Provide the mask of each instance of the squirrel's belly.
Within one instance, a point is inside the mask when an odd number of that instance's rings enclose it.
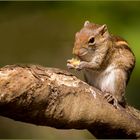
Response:
[[[113,70],[111,71],[106,71],[106,70],[101,72],[91,71],[93,70],[89,70],[85,72],[85,78],[88,84],[89,84],[99,89],[104,92],[114,93],[115,91],[115,74]]]

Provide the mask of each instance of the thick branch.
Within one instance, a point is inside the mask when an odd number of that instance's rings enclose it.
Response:
[[[136,138],[140,137],[140,112],[137,110],[129,106],[126,108],[121,107],[117,109],[115,108],[104,99],[101,92],[93,87],[78,79],[71,74],[65,71],[53,68],[46,68],[39,66],[32,65],[30,66],[21,66],[11,65],[0,69],[0,115],[11,118],[15,120],[31,123],[39,125],[49,126],[61,129],[88,129],[92,134],[98,138]]]

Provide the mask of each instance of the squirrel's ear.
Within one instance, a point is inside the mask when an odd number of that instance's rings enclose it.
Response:
[[[103,33],[107,31],[107,27],[105,23],[104,25],[100,26],[97,30],[98,32],[103,34],[105,34]]]
[[[89,21],[85,21],[84,26],[85,28],[90,22]]]
[[[102,35],[107,35],[105,36],[109,35],[107,27],[107,25],[105,24],[101,26],[97,29],[98,33],[100,33]]]

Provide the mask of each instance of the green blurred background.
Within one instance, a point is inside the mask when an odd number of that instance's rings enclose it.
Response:
[[[140,65],[140,2],[134,2],[129,1],[119,2],[114,2],[110,1],[108,2],[98,1],[100,2],[92,1],[87,2],[85,1],[71,2],[0,2],[0,65],[1,67],[8,64],[22,63],[26,64],[30,63],[35,64],[39,64],[44,66],[55,67],[66,69],[66,63],[67,59],[72,58],[72,53],[71,55],[74,39],[74,34],[82,27],[85,20],[88,20],[100,24],[107,24],[110,32],[114,34],[119,35],[126,39],[129,43],[136,56],[137,62],[127,89],[127,99],[129,103],[139,109],[140,109],[140,96],[139,92],[140,76],[139,75]],[[71,138],[75,139],[88,138],[92,138],[89,132],[85,130],[81,131],[75,130],[59,130],[47,127],[37,126],[29,124],[18,122],[0,116],[0,138],[37,138],[62,139]],[[81,72],[74,72],[78,77],[82,78]]]

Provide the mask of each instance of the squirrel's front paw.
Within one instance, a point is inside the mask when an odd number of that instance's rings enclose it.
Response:
[[[74,65],[73,65],[69,63],[67,63],[68,70],[69,69],[75,69]]]
[[[75,67],[77,70],[81,70],[85,68],[86,68],[87,62],[82,61],[79,63],[80,64]]]

